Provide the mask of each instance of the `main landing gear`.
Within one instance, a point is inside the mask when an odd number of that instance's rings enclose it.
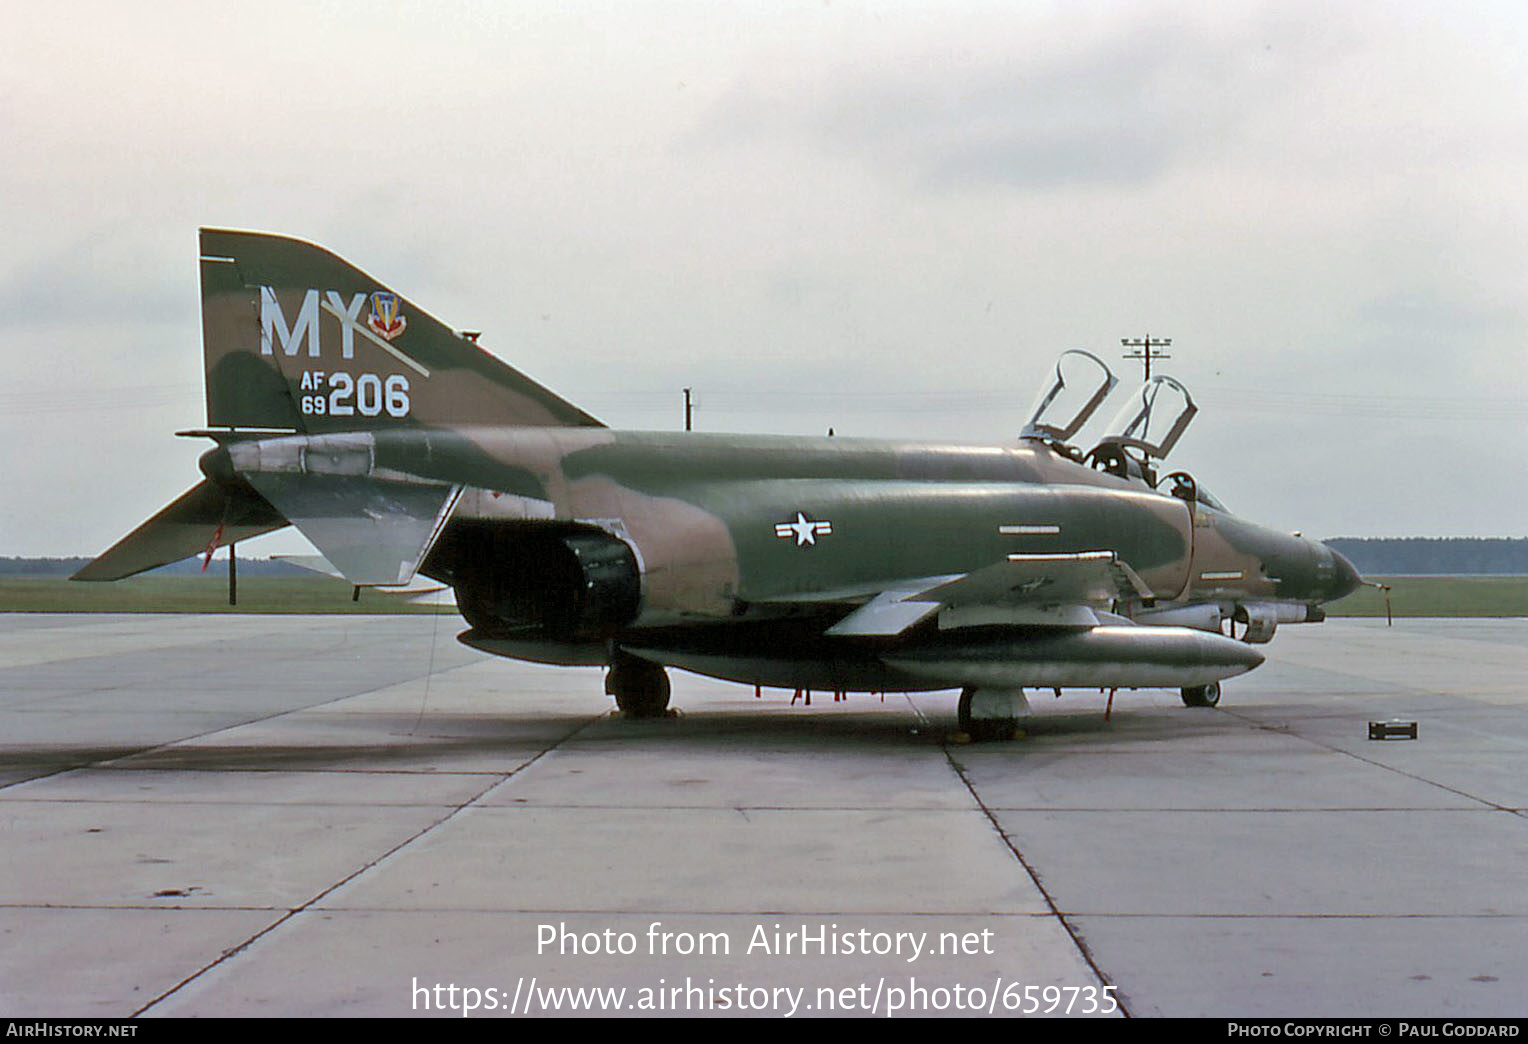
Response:
[[[662,666],[621,651],[617,651],[605,679],[605,692],[614,698],[618,708],[630,718],[658,718],[665,716],[670,698],[670,684],[665,670]]]
[[[1184,705],[1192,707],[1214,707],[1218,705],[1221,693],[1220,684],[1216,682],[1203,686],[1181,688],[1181,695]]]
[[[1020,738],[1023,734],[1018,720],[1031,713],[1022,689],[992,689],[967,686],[962,690],[958,704],[958,718],[959,732],[956,742],[982,742]]]

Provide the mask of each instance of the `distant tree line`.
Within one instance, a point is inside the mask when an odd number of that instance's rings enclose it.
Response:
[[[69,577],[93,559],[88,557],[36,558],[12,557],[0,557],[0,577]],[[264,559],[248,559],[240,555],[238,563],[239,576],[276,577],[315,576],[312,572],[283,562]],[[196,575],[202,572],[202,558],[195,557],[151,571],[163,575]],[[226,577],[227,566],[225,557],[214,560],[207,571],[209,575]]]
[[[1347,557],[1363,575],[1468,575],[1493,574],[1528,575],[1528,538],[1345,538],[1325,540],[1327,545]]]

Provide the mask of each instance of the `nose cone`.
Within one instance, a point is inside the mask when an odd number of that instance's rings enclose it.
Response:
[[[1326,600],[1333,601],[1342,598],[1356,590],[1363,582],[1360,575],[1352,563],[1344,556],[1338,552],[1328,549],[1333,558],[1334,568],[1334,576],[1331,582],[1331,593]]]

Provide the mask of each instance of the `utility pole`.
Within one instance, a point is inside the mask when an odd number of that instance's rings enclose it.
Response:
[[[685,404],[685,431],[692,431],[692,389],[688,387],[683,389]]]
[[[1142,360],[1144,364],[1144,374],[1147,381],[1151,380],[1151,364],[1153,359],[1171,359],[1170,355],[1152,350],[1156,348],[1171,346],[1172,338],[1161,338],[1153,339],[1149,334],[1144,338],[1135,339],[1121,338],[1122,346],[1136,350],[1123,356],[1127,360]]]

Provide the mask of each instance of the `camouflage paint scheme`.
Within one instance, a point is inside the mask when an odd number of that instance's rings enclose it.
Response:
[[[855,439],[612,431],[327,251],[294,239],[254,233],[202,230],[201,253],[208,429],[193,433],[218,443],[201,461],[205,479],[75,576],[109,581],[293,523],[355,584],[405,584],[416,571],[451,584],[470,627],[461,640],[486,651],[554,663],[611,665],[609,688],[624,706],[652,709],[664,664],[757,684],[839,690],[1018,689],[1025,685],[1173,686],[1196,691],[1262,662],[1248,643],[1268,640],[1277,624],[1321,619],[1320,603],[1346,595],[1360,581],[1350,564],[1319,543],[1240,520],[1189,488],[1174,495],[1082,463],[1070,448],[1036,437],[997,447]],[[1247,642],[1222,635],[1241,623]]]

